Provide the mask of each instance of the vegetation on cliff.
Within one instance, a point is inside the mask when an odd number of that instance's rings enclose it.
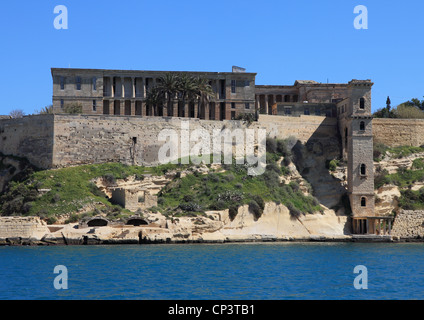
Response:
[[[206,175],[197,173],[176,179],[161,191],[159,199],[159,207],[165,215],[176,215],[198,214],[208,210],[218,210],[229,209],[231,218],[235,217],[240,206],[248,205],[250,210],[258,219],[261,215],[266,201],[271,201],[284,204],[289,208],[291,215],[295,217],[301,214],[312,213],[322,211],[320,204],[313,196],[307,196],[301,191],[298,183],[294,182],[287,184],[282,183],[280,178],[289,172],[286,166],[291,160],[291,153],[287,147],[286,141],[282,140],[267,139],[267,166],[264,175],[251,176],[247,175],[247,166],[234,164],[223,166],[224,172],[216,172],[212,170]]]
[[[390,173],[381,166],[377,166],[375,174],[375,189],[378,189],[385,185],[394,185],[398,187],[401,195],[398,199],[398,206],[403,209],[408,210],[424,210],[424,187],[419,187],[424,185],[424,158],[417,158],[412,161],[412,165],[407,168],[402,166],[398,168],[397,172]],[[392,159],[401,159],[415,154],[424,152],[424,147],[417,147],[405,146],[392,148],[382,145],[377,145],[374,150],[374,156],[376,161],[380,162],[387,154]],[[377,149],[379,153],[375,153]]]
[[[257,219],[261,216],[267,201],[272,201],[286,205],[294,217],[304,214],[323,211],[317,199],[302,192],[298,183],[294,182],[286,184],[281,179],[289,173],[287,166],[291,160],[291,154],[283,140],[267,140],[267,165],[264,175],[250,177],[247,173],[248,165],[223,165],[217,169],[208,164],[207,174],[203,174],[193,165],[165,165],[154,167],[127,166],[117,163],[78,166],[54,170],[30,170],[9,182],[0,198],[0,216],[38,216],[50,223],[55,223],[59,217],[68,216],[68,222],[75,222],[88,216],[103,214],[113,221],[134,214],[117,205],[112,204],[108,198],[93,182],[96,178],[102,178],[112,184],[119,179],[125,179],[131,176],[142,180],[145,174],[160,176],[172,170],[176,172],[175,177],[159,194],[158,207],[150,210],[157,210],[171,217],[204,214],[205,211],[229,209],[231,218],[235,217],[240,206],[248,205],[250,211]],[[76,215],[76,213],[88,207],[83,214]],[[184,176],[180,173],[185,172]]]

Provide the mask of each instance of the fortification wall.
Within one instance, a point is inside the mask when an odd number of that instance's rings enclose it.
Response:
[[[392,231],[392,235],[403,238],[416,238],[417,236],[424,237],[424,211],[402,211],[398,213],[398,214],[395,220]]]
[[[32,239],[40,240],[42,237],[50,232],[46,224],[41,221],[39,217],[0,217],[0,239],[16,238],[19,237],[25,239]]]
[[[337,135],[337,119],[313,116],[290,117],[261,115],[259,121],[248,125],[240,121],[214,121],[194,119],[178,118],[136,117],[105,115],[42,115],[14,119],[0,120],[0,151],[4,154],[25,157],[32,163],[41,168],[49,168],[108,162],[119,162],[131,165],[154,165],[158,163],[158,156],[159,150],[166,142],[158,140],[159,133],[166,129],[174,131],[178,137],[177,143],[181,143],[182,123],[188,123],[190,132],[196,129],[204,129],[204,137],[211,141],[210,150],[215,142],[211,140],[214,131],[244,129],[248,128],[257,130],[261,128],[266,130],[267,136],[282,138],[293,136],[305,143],[312,138],[330,138]],[[199,141],[191,141],[190,148]]]
[[[286,138],[292,136],[297,138],[303,143],[307,142],[312,138],[324,138],[333,137],[338,135],[338,123],[336,118],[329,118],[322,116],[304,116],[296,117],[280,116],[260,115],[258,125],[265,128],[269,137]]]
[[[403,146],[420,146],[424,144],[424,119],[385,119],[377,118],[373,120],[373,127],[374,143],[382,143],[390,147]]]
[[[19,119],[0,119],[0,152],[6,155],[11,155],[26,158],[34,165],[41,168],[45,168],[51,165],[53,156],[54,116],[52,115],[40,115],[36,116],[29,116]]]

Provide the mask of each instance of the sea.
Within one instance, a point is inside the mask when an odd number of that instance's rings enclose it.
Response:
[[[7,247],[0,247],[0,300],[219,300],[420,300],[424,298],[424,243],[304,243],[282,242],[275,243],[191,244],[87,246]]]

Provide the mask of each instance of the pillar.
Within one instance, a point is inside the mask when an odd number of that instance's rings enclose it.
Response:
[[[132,82],[132,98],[135,98],[136,97],[135,92],[136,92],[135,83],[135,77],[133,77],[131,78]]]
[[[265,99],[265,113],[268,114],[269,108],[268,103],[269,105],[268,95],[264,95]]]
[[[121,77],[121,97],[124,98],[125,98],[125,78],[123,77]]]

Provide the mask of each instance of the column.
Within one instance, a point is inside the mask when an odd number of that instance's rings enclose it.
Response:
[[[204,118],[205,120],[209,120],[210,108],[210,102],[206,102],[208,103],[205,103],[204,110]]]
[[[187,118],[189,117],[189,103],[187,102],[185,102],[184,109],[184,117]]]
[[[121,97],[124,98],[125,98],[125,78],[123,77],[121,77]]]
[[[133,77],[131,78],[132,82],[132,98],[135,98],[136,97],[135,92],[136,94],[135,81],[135,77]]]
[[[217,89],[216,96],[216,100],[218,101],[220,97],[219,94],[220,90],[219,85],[219,80],[216,80],[216,91]]]
[[[142,79],[142,89],[141,96],[142,98],[146,98],[146,79],[144,76]]]
[[[269,108],[269,100],[268,95],[264,95],[265,99],[265,114],[268,114]]]
[[[113,97],[114,99],[115,95],[115,90],[116,92],[115,88],[116,89],[114,85],[114,82],[116,85],[116,81],[115,83],[116,80],[115,77],[111,77],[111,97]]]
[[[391,225],[392,221],[390,218],[388,222],[389,228],[389,235],[391,235],[391,227],[392,229]]]
[[[256,96],[255,103],[255,110],[260,110],[260,95],[256,95],[255,98]]]
[[[145,117],[146,117],[147,113],[147,106],[145,101],[142,101],[142,116]]]

